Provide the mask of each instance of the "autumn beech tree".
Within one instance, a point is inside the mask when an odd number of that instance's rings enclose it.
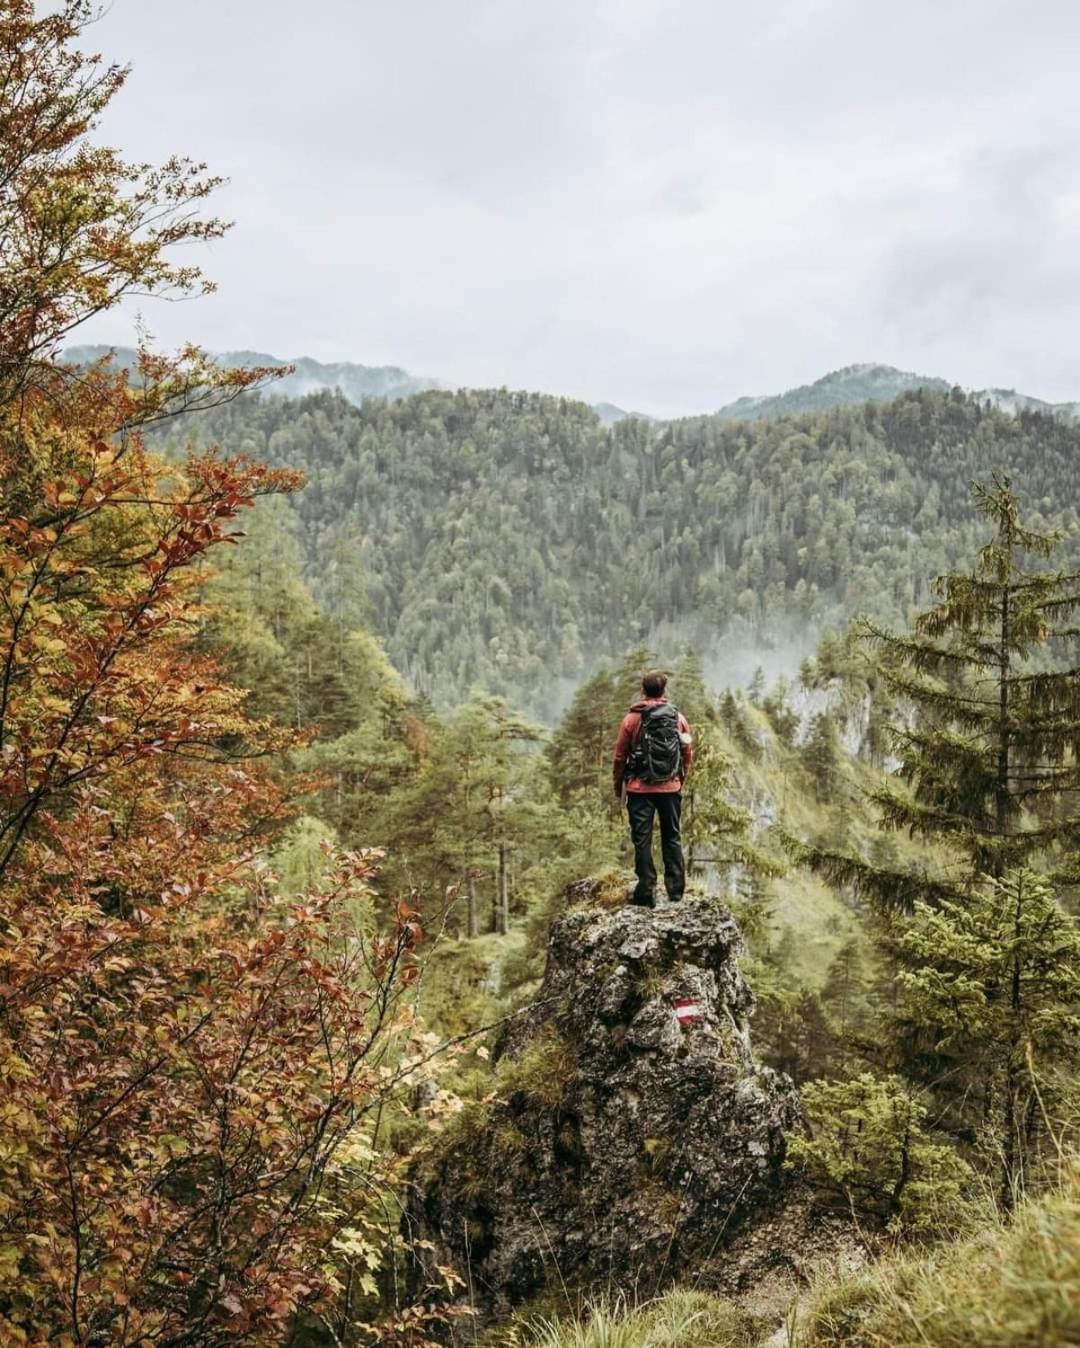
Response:
[[[105,108],[123,85],[127,70],[80,50],[77,44],[96,16],[97,7],[86,0],[67,0],[54,12],[37,17],[31,0],[3,0],[0,12],[0,400],[5,403],[30,391],[56,393],[72,375],[51,363],[59,346],[77,326],[131,295],[179,298],[213,290],[197,266],[174,261],[176,246],[219,238],[227,226],[220,219],[202,214],[204,204],[221,180],[208,175],[204,165],[177,157],[160,166],[128,163],[112,148],[91,142],[90,135]],[[137,420],[161,414],[160,395],[172,378],[171,394],[179,394],[181,382],[195,400],[217,381],[238,383],[236,376],[219,376],[195,348],[189,348],[186,377],[161,359],[151,360],[143,373],[147,387],[134,394],[134,403],[149,393],[149,404]]]
[[[0,1341],[9,1344],[196,1346],[281,1342],[300,1315],[317,1321],[335,1294],[333,1245],[349,1204],[327,1201],[339,1149],[350,1142],[387,1085],[387,1037],[398,1032],[398,996],[415,975],[416,915],[403,905],[387,932],[372,934],[368,888],[377,858],[368,852],[337,855],[317,889],[284,902],[264,861],[267,844],[291,811],[280,756],[296,737],[252,716],[197,638],[204,562],[240,537],[239,518],[258,495],[294,488],[297,476],[212,450],[165,464],[146,452],[140,429],[169,415],[232,397],[264,372],[222,372],[193,347],[170,359],[143,352],[134,371],[65,367],[55,355],[74,326],[131,295],[191,294],[207,288],[197,269],[172,263],[174,245],[216,237],[222,224],[199,214],[214,181],[188,162],[133,167],[91,141],[96,120],[125,75],[78,50],[93,13],[79,0],[39,19],[24,0],[0,2],[0,922]]]

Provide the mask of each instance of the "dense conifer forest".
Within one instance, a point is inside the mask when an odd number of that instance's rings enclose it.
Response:
[[[743,424],[706,416],[655,427],[631,419],[606,429],[586,405],[545,395],[492,391],[430,392],[390,404],[375,401],[358,408],[328,393],[297,402],[250,396],[169,431],[171,443],[222,441],[275,464],[303,470],[307,484],[293,499],[305,576],[324,611],[365,620],[380,634],[395,665],[418,691],[449,706],[476,684],[526,702],[535,713],[550,716],[599,658],[614,660],[635,644],[702,650],[711,666],[719,647],[784,645],[794,633],[811,646],[818,630],[861,611],[899,623],[927,598],[929,579],[969,558],[981,537],[969,483],[998,469],[1016,474],[1036,525],[1066,530],[1065,559],[1080,560],[1077,507],[1080,430],[1044,414],[998,412],[960,393],[914,390],[892,402]],[[720,659],[717,680],[732,677]]]

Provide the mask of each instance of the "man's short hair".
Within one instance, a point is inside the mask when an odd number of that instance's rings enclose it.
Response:
[[[653,670],[644,674],[642,678],[642,689],[647,697],[659,697],[664,694],[668,680],[667,674],[659,670]]]

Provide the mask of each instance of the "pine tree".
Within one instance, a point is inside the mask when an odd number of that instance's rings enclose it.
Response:
[[[640,694],[640,676],[653,662],[646,649],[636,649],[627,655],[617,667],[600,669],[580,688],[552,736],[546,755],[553,785],[566,804],[581,791],[609,793],[613,749],[620,722],[630,705]],[[700,682],[700,667],[692,660],[685,665],[689,687],[696,693]]]
[[[695,733],[716,722],[717,718],[715,698],[706,685],[704,669],[699,653],[692,648],[688,648],[672,673],[668,695],[686,717]]]
[[[827,1069],[833,1037],[819,996],[804,986],[794,990],[779,1025],[772,1061],[775,1067],[791,1076],[797,1085],[821,1076]]]
[[[1075,816],[1080,780],[1080,670],[1055,662],[1066,639],[1076,634],[1068,621],[1080,604],[1080,574],[1038,569],[1030,563],[1050,558],[1059,538],[1024,528],[1009,480],[997,476],[991,489],[975,486],[976,503],[995,529],[971,574],[947,574],[933,584],[938,603],[918,617],[908,636],[867,626],[879,676],[899,704],[914,708],[912,722],[891,727],[892,746],[901,764],[894,780],[874,794],[884,826],[935,842],[953,863],[909,872],[818,847],[794,846],[798,856],[834,879],[852,884],[879,903],[878,944],[899,991],[889,1034],[894,1065],[934,1090],[942,1120],[998,1167],[1001,1202],[1008,1208],[1023,1187],[1030,1155],[1042,1122],[1036,1054],[1055,1058],[1055,1068],[1076,1059],[1077,937],[1053,890],[1080,875]],[[1041,881],[1025,868],[1033,862],[1047,870]]]
[[[610,669],[601,669],[577,691],[572,703],[554,733],[546,752],[553,784],[561,797],[568,802],[578,791],[599,791],[610,776],[612,748],[620,716],[625,710]]]
[[[850,937],[843,944],[830,964],[820,994],[820,1001],[829,1019],[835,1042],[834,1054],[841,1069],[845,1068],[850,1060],[858,1055],[860,1040],[865,1033],[871,1019],[868,995],[869,980],[863,955],[863,945],[857,937]]]
[[[913,639],[876,632],[885,681],[895,694],[912,700],[927,713],[918,727],[895,733],[906,791],[885,791],[877,797],[888,825],[960,844],[974,871],[999,876],[1037,854],[1055,853],[1066,869],[1075,869],[1074,825],[1055,805],[1075,798],[1080,786],[1080,670],[1047,668],[1035,654],[1051,655],[1074,630],[1063,625],[1080,605],[1080,574],[1024,570],[1024,557],[1049,558],[1060,536],[1036,533],[1021,526],[1018,502],[1007,479],[997,478],[993,490],[975,486],[976,504],[996,529],[995,537],[982,549],[974,575],[949,575],[935,583],[940,603],[919,618]]]
[[[511,898],[510,864],[514,854],[525,847],[535,832],[547,829],[547,822],[537,818],[526,784],[542,731],[516,714],[502,699],[478,693],[451,717],[433,724],[430,748],[419,775],[390,806],[386,821],[391,847],[408,856],[407,882],[424,898],[432,899],[446,892],[447,884],[465,895],[465,933],[472,938],[481,932],[481,888],[487,884],[491,902],[492,929],[504,934],[508,927]]]
[[[834,798],[840,777],[840,745],[831,717],[823,712],[814,717],[807,740],[802,750],[802,757],[812,778],[817,799],[822,802],[830,801]]]
[[[1060,536],[1032,531],[1020,523],[1018,500],[1007,477],[995,476],[992,488],[974,485],[975,501],[995,533],[979,554],[974,572],[945,574],[933,582],[937,603],[916,618],[912,631],[903,635],[866,623],[864,631],[878,677],[899,703],[915,708],[914,724],[893,723],[888,738],[901,765],[894,779],[873,795],[885,827],[938,842],[954,853],[957,862],[945,871],[914,873],[876,867],[865,860],[795,845],[794,853],[835,880],[849,883],[887,907],[910,911],[916,901],[956,900],[979,873],[1000,877],[1012,868],[1037,860],[1050,866],[1059,883],[1080,880],[1080,855],[1073,815],[1080,798],[1080,669],[1053,664],[1065,640],[1075,632],[1068,620],[1080,606],[1080,573],[1028,569],[1027,562],[1049,558]]]
[[[938,911],[921,904],[900,942],[909,967],[900,972],[901,1016],[931,1032],[938,1046],[951,1052],[960,1080],[975,1089],[960,1094],[961,1114],[979,1120],[981,1149],[999,1173],[1001,1203],[1008,1210],[1021,1193],[1049,1113],[1075,1094],[1075,1069],[1080,1063],[1080,929],[1062,910],[1046,881],[1027,870],[975,887],[962,903],[945,903]]]

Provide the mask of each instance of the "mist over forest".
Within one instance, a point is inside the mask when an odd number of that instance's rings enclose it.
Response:
[[[872,402],[740,424],[722,415],[651,425],[630,419],[606,428],[586,405],[544,395],[491,391],[428,392],[398,401],[353,404],[327,393],[296,401],[250,396],[167,432],[169,444],[229,442],[277,465],[303,470],[306,485],[290,499],[305,580],[326,612],[371,624],[385,642],[392,661],[417,692],[447,707],[475,685],[516,700],[550,722],[575,684],[632,647],[644,646],[669,664],[690,647],[718,671],[717,687],[746,683],[759,663],[769,672],[793,674],[826,626],[840,631],[858,613],[900,623],[927,598],[931,579],[971,555],[981,537],[969,483],[1000,470],[1022,481],[1039,527],[1064,529],[1064,563],[1077,562],[1076,468],[1080,429],[1047,413],[1006,413],[960,391],[917,388],[884,405]]]

